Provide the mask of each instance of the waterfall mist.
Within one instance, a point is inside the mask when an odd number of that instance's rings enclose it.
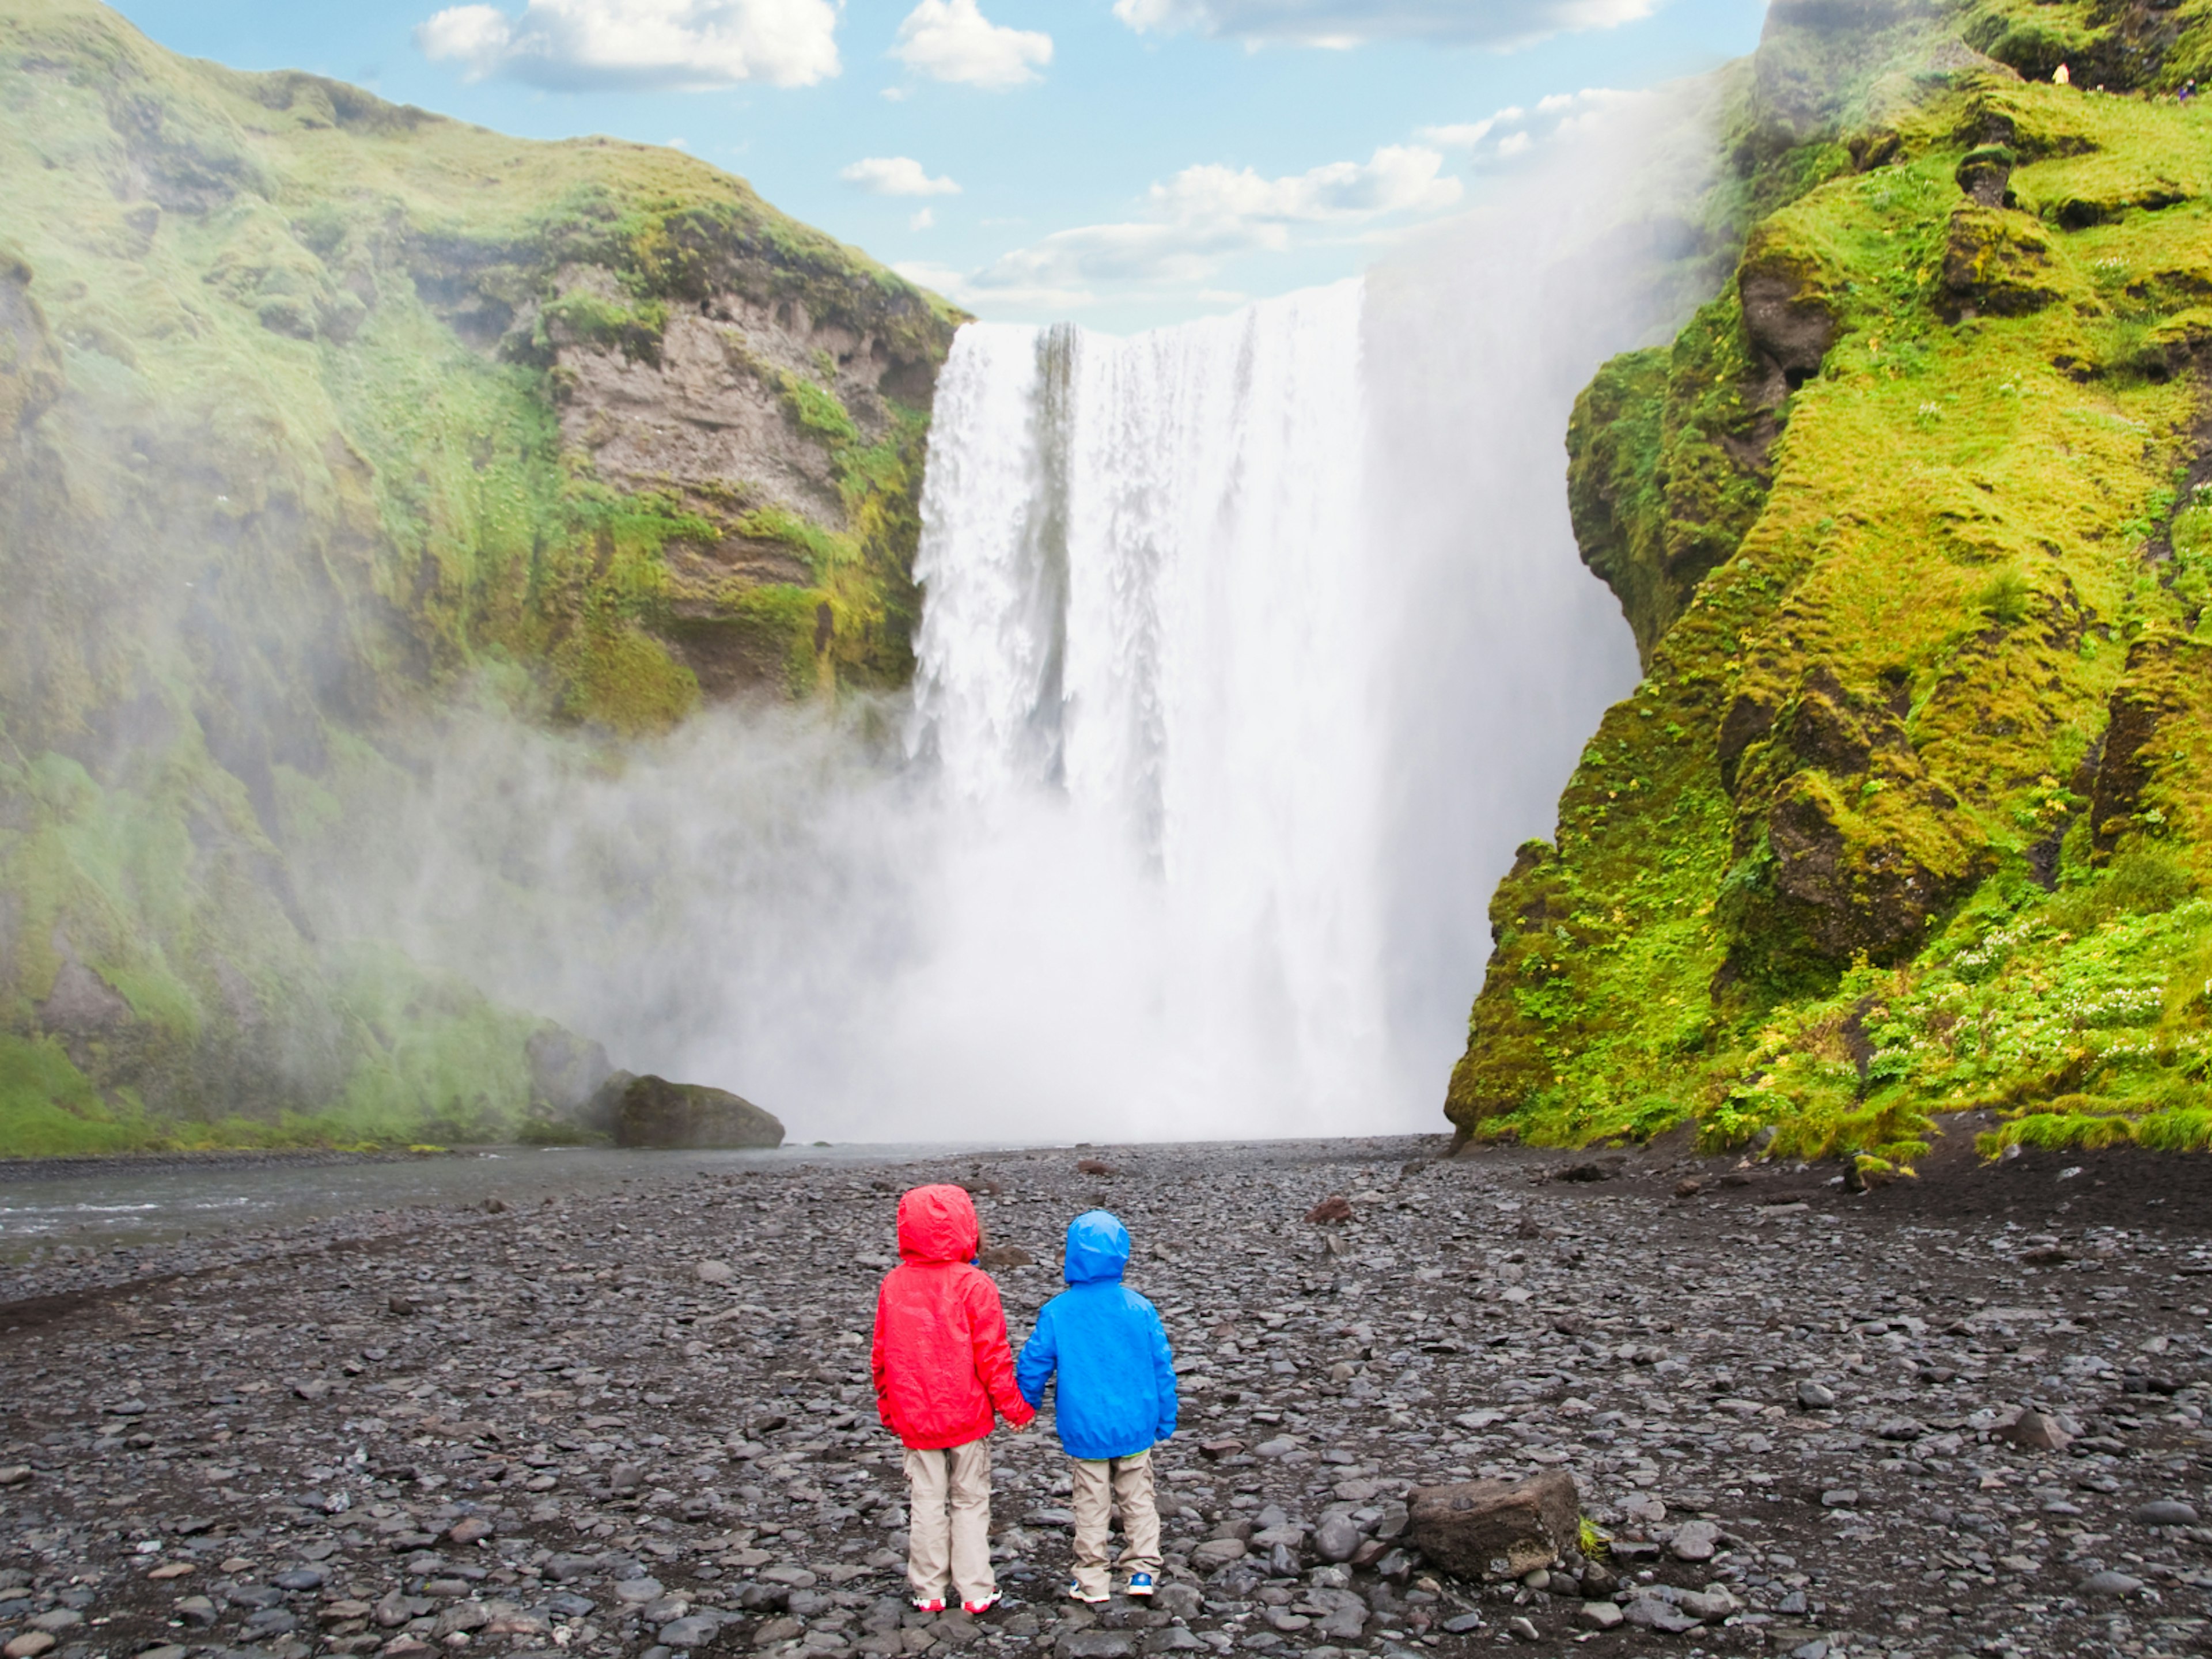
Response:
[[[918,573],[927,595],[913,699],[811,712],[719,709],[665,741],[612,757],[487,716],[453,722],[411,778],[392,777],[312,886],[325,927],[380,935],[605,1042],[617,1065],[733,1088],[780,1114],[798,1138],[1108,1139],[1391,1132],[1431,1127],[1489,947],[1486,902],[1521,839],[1551,832],[1554,801],[1599,714],[1636,682],[1634,647],[1611,596],[1578,563],[1565,509],[1563,433],[1574,395],[1602,359],[1676,319],[1668,277],[1685,247],[1655,230],[1653,175],[1620,164],[1691,124],[1680,106],[1649,100],[1559,145],[1550,165],[1353,282],[1258,303],[1232,315],[1119,340],[1075,329],[970,325],[959,335],[937,392]],[[1689,167],[1663,170],[1679,199],[1698,182]]]

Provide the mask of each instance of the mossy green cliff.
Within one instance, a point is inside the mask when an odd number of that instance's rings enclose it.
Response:
[[[1759,58],[1735,82],[1722,211],[1737,216],[1744,252],[1731,280],[1672,343],[1609,362],[1582,397],[1569,437],[1571,503],[1585,559],[1619,593],[1648,671],[1636,694],[1607,713],[1561,801],[1555,840],[1527,844],[1491,908],[1495,948],[1447,1103],[1463,1133],[1561,1142],[1654,1133],[1689,1119],[1717,1145],[1764,1137],[1780,1152],[1909,1161],[1949,1110],[1999,1108],[2004,1139],[2201,1146],[2212,1136],[2212,111],[2172,95],[2212,54],[2212,8],[2010,3],[1844,8],[1799,0],[1774,7]]]
[[[303,74],[247,75],[173,57],[85,0],[23,0],[0,19],[0,1154],[224,1139],[448,1138],[501,1132],[581,1096],[605,1069],[588,1044],[374,947],[319,940],[290,873],[297,850],[332,830],[344,781],[406,757],[404,734],[459,698],[616,738],[656,733],[715,697],[810,697],[906,680],[917,600],[910,574],[927,407],[957,316],[866,258],[775,213],[739,181],[678,153],[609,141],[518,142]]]

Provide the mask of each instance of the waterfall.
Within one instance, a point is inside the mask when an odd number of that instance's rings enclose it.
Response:
[[[1113,1046],[1151,1051],[1155,1068],[1130,1085],[1190,1121],[1229,1094],[1267,1098],[1307,1122],[1352,1120],[1385,1069],[1378,764],[1382,753],[1365,502],[1361,284],[1352,282],[1254,306],[1236,314],[1119,340],[1083,331],[973,325],[961,331],[939,386],[917,572],[927,595],[911,744],[988,836],[1029,807],[1058,817],[1062,862],[1046,902],[1091,961],[1136,978],[1105,1006],[1134,1027],[1109,1035]],[[1061,947],[1036,941],[1046,965]]]
[[[1671,326],[1664,276],[1680,246],[1607,228],[1650,222],[1662,195],[1617,162],[1674,133],[1703,159],[1705,128],[1663,109],[1592,131],[1519,188],[1352,281],[1135,337],[972,323],[959,331],[935,397],[916,572],[926,592],[912,701],[708,711],[664,741],[609,757],[493,716],[452,721],[405,789],[377,788],[378,833],[313,885],[331,935],[382,937],[606,1042],[616,1064],[739,1090],[810,1139],[1106,1140],[1431,1130],[1490,945],[1486,902],[1521,839],[1550,833],[1556,796],[1605,707],[1633,686],[1636,657],[1611,595],[1579,566],[1565,507],[1563,434],[1575,394],[1605,356]]]

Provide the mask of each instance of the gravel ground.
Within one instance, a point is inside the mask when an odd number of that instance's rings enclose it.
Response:
[[[2206,1473],[2212,1160],[2034,1154],[1980,1167],[1956,1138],[1921,1178],[1854,1196],[1824,1171],[1735,1165],[1668,1150],[1583,1156],[1504,1151],[1439,1164],[1434,1139],[1123,1148],[960,1157],[934,1167],[755,1170],[636,1181],[620,1193],[368,1215],[258,1237],[19,1265],[0,1285],[0,1639],[8,1659],[455,1651],[923,1653],[1474,1653],[1505,1646],[1595,1655],[2178,1654],[2210,1650]],[[1161,1305],[1184,1376],[1184,1428],[1159,1457],[1170,1568],[1158,1602],[1079,1610],[1057,1600],[1069,1555],[1063,1462],[1048,1434],[997,1437],[996,1539],[1007,1604],[977,1621],[904,1610],[898,1449],[875,1422],[865,1367],[875,1283],[890,1264],[896,1191],[926,1178],[968,1182],[994,1244],[1038,1258],[997,1268],[1017,1341],[1056,1283],[1057,1240],[1076,1210],[1112,1206],[1137,1237],[1131,1280]],[[1565,1468],[1610,1546],[1528,1583],[1469,1583],[1432,1574],[1404,1528],[1410,1486]],[[1350,1220],[1304,1219],[1336,1194]]]

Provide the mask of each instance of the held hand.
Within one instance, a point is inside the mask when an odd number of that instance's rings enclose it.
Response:
[[[1018,1435],[1026,1435],[1032,1430],[1037,1419],[1033,1415],[1021,1422],[1009,1425],[1012,1431]]]

